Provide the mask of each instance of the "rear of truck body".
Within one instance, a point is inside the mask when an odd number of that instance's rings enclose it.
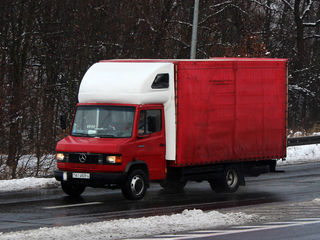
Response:
[[[188,180],[197,181],[207,180],[216,192],[235,192],[239,185],[244,185],[244,175],[255,176],[274,169],[276,160],[286,157],[287,85],[287,59],[242,59],[216,58],[206,60],[122,60],[102,61],[92,66],[84,76],[79,91],[79,101],[70,135],[57,144],[57,165],[59,170],[54,175],[60,181],[65,192],[71,195],[78,195],[86,186],[99,187],[120,187],[125,197],[129,199],[141,199],[150,181],[159,181],[164,188],[180,190]],[[92,115],[90,123],[83,121],[89,111]],[[80,123],[85,126],[79,132],[76,125]],[[144,120],[144,129],[140,129],[142,120]],[[101,127],[109,122],[109,126]]]

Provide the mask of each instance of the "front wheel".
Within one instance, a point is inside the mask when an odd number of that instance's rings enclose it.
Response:
[[[86,186],[78,184],[74,184],[67,182],[62,181],[61,184],[62,190],[67,194],[71,196],[76,197],[80,196],[84,191]]]
[[[240,176],[238,168],[234,166],[227,166],[220,177],[212,180],[208,180],[211,187],[214,191],[218,193],[225,192],[231,193],[236,192],[239,187],[240,183]]]
[[[125,182],[121,187],[122,193],[125,198],[129,200],[138,200],[142,199],[145,195],[147,188],[147,180],[146,173],[142,170],[140,169],[136,169],[129,173]]]

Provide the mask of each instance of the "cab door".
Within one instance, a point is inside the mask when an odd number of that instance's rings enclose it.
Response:
[[[137,135],[137,140],[136,144],[137,150],[137,154],[136,159],[141,160],[147,163],[149,172],[149,180],[165,179],[165,149],[166,151],[165,142],[165,136],[164,115],[163,106],[151,106],[140,108],[138,115],[138,123],[136,137]]]

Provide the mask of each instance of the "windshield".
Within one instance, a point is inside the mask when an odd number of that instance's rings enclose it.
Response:
[[[135,109],[134,107],[110,106],[79,106],[76,112],[71,135],[74,136],[95,137],[108,138],[128,138],[132,136],[132,132],[134,119]]]

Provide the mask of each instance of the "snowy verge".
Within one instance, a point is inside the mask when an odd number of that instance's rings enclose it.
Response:
[[[37,176],[40,177],[45,177],[52,176],[56,167],[55,155],[50,154],[48,155],[44,155],[40,158],[38,158],[34,155],[24,155],[19,158],[16,173],[17,178]],[[10,170],[7,164],[6,163],[8,155],[0,155],[0,173],[1,179],[10,179]]]
[[[188,230],[205,229],[213,228],[218,226],[237,225],[255,221],[259,221],[260,218],[256,215],[250,215],[239,212],[240,213],[231,213],[223,214],[217,211],[204,212],[201,210],[185,210],[181,213],[168,216],[161,216],[145,217],[134,219],[124,219],[108,221],[64,227],[42,228],[35,230],[31,230],[18,232],[4,233],[0,233],[0,240],[40,239],[66,239],[79,240],[88,239],[92,240],[133,238],[142,237],[163,233],[170,234]]]
[[[319,162],[320,160],[320,144],[313,144],[309,145],[298,146],[288,147],[287,150],[287,156],[286,161],[278,161],[278,165],[282,165],[297,164],[315,162]]]
[[[0,192],[3,192],[16,191],[28,189],[45,188],[50,188],[57,187],[59,186],[59,182],[54,179],[56,178],[40,178],[30,177],[28,178],[19,179],[5,180],[1,180],[0,183]]]

